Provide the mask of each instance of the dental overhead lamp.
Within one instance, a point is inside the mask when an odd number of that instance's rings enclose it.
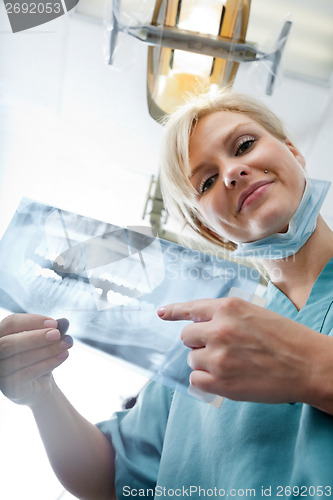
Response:
[[[141,5],[152,6],[151,22],[134,15],[135,7],[139,3],[132,0],[111,0],[111,29],[108,62],[113,64],[119,33],[124,33],[148,45],[147,90],[147,98],[150,115],[157,120],[169,113],[183,101],[187,94],[199,90],[207,90],[232,85],[240,63],[248,63],[260,61],[266,61],[269,68],[269,73],[265,94],[272,95],[277,72],[283,51],[292,25],[290,21],[285,22],[279,35],[274,49],[267,53],[256,48],[255,44],[246,41],[246,33],[249,19],[251,0],[155,0],[141,0]],[[132,13],[132,20],[126,13],[126,9]]]

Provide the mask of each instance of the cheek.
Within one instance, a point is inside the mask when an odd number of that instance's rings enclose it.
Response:
[[[216,229],[218,222],[224,219],[226,212],[226,208],[221,197],[214,197],[209,195],[201,201],[199,208],[203,219],[206,223]]]
[[[299,170],[294,177],[293,182],[292,188],[290,190],[290,203],[288,204],[291,212],[291,218],[296,211],[300,203],[303,196],[306,184],[306,180],[304,172],[300,166]]]
[[[231,229],[230,222],[228,224],[227,217],[227,209],[224,204],[220,200],[219,202],[215,201],[215,203],[208,203],[206,202],[200,206],[200,212],[202,219],[204,225],[209,229],[210,229],[220,237],[228,241],[235,241],[235,228]]]
[[[294,186],[295,184],[294,190],[295,194],[298,193],[299,203],[303,195],[305,188],[306,180],[305,176],[305,172],[302,166],[300,166],[297,162],[297,166],[295,169],[295,177]]]

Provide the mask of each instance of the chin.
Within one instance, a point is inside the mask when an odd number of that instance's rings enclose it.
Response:
[[[251,236],[254,235],[256,237],[252,237],[252,241],[254,241],[268,237],[278,233],[286,233],[289,227],[289,223],[294,213],[285,213],[281,214],[281,205],[279,208],[266,214],[266,216],[259,221],[259,220],[254,223],[251,229],[253,229]]]

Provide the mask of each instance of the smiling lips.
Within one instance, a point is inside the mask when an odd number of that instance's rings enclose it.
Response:
[[[267,189],[259,189],[272,183],[274,181],[269,181],[265,180],[263,181],[259,181],[255,183],[254,183],[245,190],[243,191],[239,197],[237,205],[237,212],[240,212],[244,204],[249,204],[253,201],[265,191]]]

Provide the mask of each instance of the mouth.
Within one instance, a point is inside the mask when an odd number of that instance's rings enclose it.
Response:
[[[257,198],[257,196],[255,195],[261,196],[259,195],[265,191],[265,189],[259,189],[261,188],[268,185],[272,183],[274,181],[263,180],[265,181],[259,181],[255,183],[254,183],[241,193],[238,199],[237,206],[237,212],[239,213],[242,209],[244,205],[245,204],[249,204]]]

